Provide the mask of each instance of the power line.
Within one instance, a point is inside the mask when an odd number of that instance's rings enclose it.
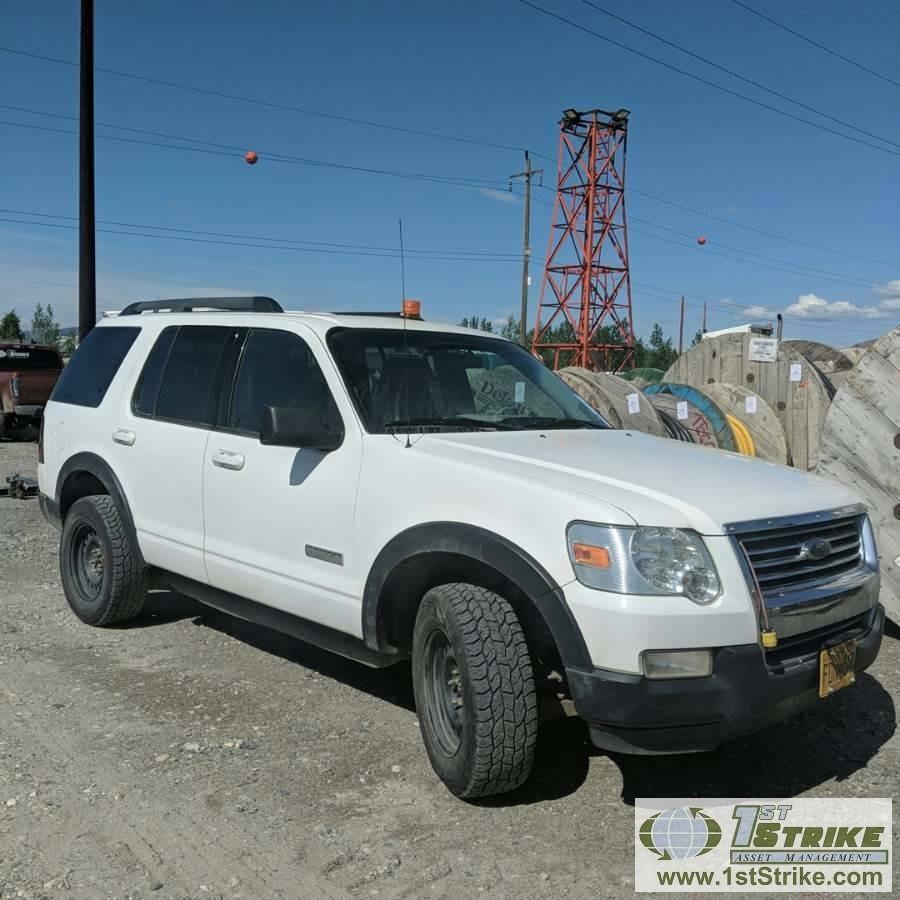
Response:
[[[480,179],[461,176],[448,176],[364,167],[274,153],[269,154],[259,153],[270,162],[295,164],[321,168],[326,168],[372,175],[378,175],[423,181],[477,189],[486,186],[504,187],[508,182],[498,179]],[[231,150],[215,149],[211,147],[176,145],[136,138],[130,138],[114,135],[97,134],[96,139],[149,146],[165,149],[224,156],[233,158],[245,148],[235,147]],[[21,128],[73,136],[77,136],[77,132],[48,126],[0,120],[2,126]],[[171,140],[193,141],[196,139],[167,135],[163,135]],[[111,124],[104,127],[119,127]],[[202,141],[196,143],[211,143]],[[139,129],[125,129],[135,131]]]
[[[109,228],[97,228],[98,233],[112,234],[153,239],[230,246],[334,255],[368,256],[394,259],[399,258],[399,252],[382,252],[366,249],[327,249],[319,247],[285,246],[273,243],[252,243],[248,241],[227,240],[170,234],[158,234]],[[448,255],[444,256],[432,255],[412,257],[424,261],[502,262],[520,264],[521,260],[518,255],[506,257]],[[40,222],[8,217],[0,217],[0,222],[39,227],[76,230],[78,226],[60,223]],[[158,226],[143,226],[134,224],[126,227],[133,228],[153,228]]]
[[[537,5],[529,0],[518,0],[524,5],[578,30],[676,73],[713,88],[719,91],[813,128],[900,158],[900,151],[890,149],[858,138],[847,132],[842,132],[766,103],[731,89],[615,40],[563,16]]]
[[[792,261],[753,252],[739,247],[735,247],[715,241],[715,246],[727,250],[752,256],[764,260],[806,270],[796,274],[812,274],[822,277],[826,280],[854,284],[866,287],[875,287],[875,283],[857,278],[843,273],[806,266]],[[631,215],[629,220],[643,223],[669,232],[691,240],[692,244],[682,245],[701,252],[715,252],[704,247],[696,246],[693,242],[696,236],[635,216]],[[653,237],[649,233],[634,229],[638,233]]]
[[[846,279],[838,279],[805,271],[785,267],[749,259],[745,259],[717,251],[708,247],[701,247],[683,243],[673,239],[634,228],[629,228],[630,233],[635,233],[684,248],[738,262],[745,264],[808,278],[813,277],[826,281],[844,285],[863,286],[873,286],[871,282],[853,281]]]
[[[659,202],[690,213],[758,234],[831,254],[892,267],[895,269],[900,268],[900,262],[891,261],[865,256],[850,253],[825,246],[800,240],[789,236],[733,221],[727,218],[642,191],[629,186],[628,192]]]
[[[525,148],[516,146],[447,134],[368,120],[302,107],[205,88],[194,85],[161,79],[103,67],[95,67],[95,71],[104,74],[197,93],[275,109],[368,127],[466,144],[488,147],[493,149],[523,152]],[[0,52],[6,53],[76,68],[78,63],[61,58],[0,46]]]
[[[360,250],[387,251],[396,252],[398,248],[355,244],[328,242],[300,239],[230,233],[143,223],[135,223],[112,220],[99,220],[101,224],[133,228],[139,228],[208,236],[293,244],[300,244],[338,248],[346,248]],[[448,248],[432,249],[414,249],[406,248],[406,254],[434,254],[439,253],[469,256],[482,256],[501,257],[512,260],[519,260],[520,256],[516,251],[454,250]],[[20,209],[0,208],[0,213],[73,221],[77,221],[78,217],[71,215],[51,214]]]
[[[768,262],[758,262],[754,259],[746,259],[729,255],[709,247],[701,247],[694,244],[695,236],[633,215],[629,215],[631,222],[640,222],[678,235],[690,239],[692,243],[688,244],[632,227],[630,232],[706,254],[712,255],[746,264],[805,277],[814,277],[833,283],[867,287],[875,287],[876,283],[842,273],[815,268],[791,261],[769,256],[729,245],[717,243],[717,246],[735,253],[744,254]],[[547,201],[540,201],[547,205],[552,205]],[[776,262],[781,265],[771,265]],[[784,268],[789,265],[794,268]]]
[[[730,220],[712,213],[697,209],[630,187],[628,192],[701,216],[738,228],[769,237],[831,254],[897,268],[900,263],[856,254],[816,244]],[[98,123],[103,127],[114,128],[135,133],[188,142],[222,150],[230,150],[243,153],[246,148],[233,145],[220,144],[195,138],[191,138],[108,123]],[[383,173],[377,171],[373,174],[392,174],[396,177],[418,178],[442,183],[471,182],[475,180],[462,176],[457,179],[449,178],[445,176],[433,176],[410,173]],[[36,54],[4,47],[0,47],[0,52],[6,52],[56,63],[74,66],[75,64],[63,59]],[[508,145],[494,144],[490,142],[482,142],[475,139],[461,138],[426,132],[428,136],[469,143],[482,144],[500,149],[515,149]],[[68,116],[0,103],[0,108],[53,117],[66,119],[74,121],[76,117]],[[337,165],[327,163],[323,161],[305,160],[294,158],[284,154],[271,154],[265,153],[266,158],[285,162],[289,161],[303,164],[312,165],[319,163],[326,165]],[[199,151],[195,148],[180,147],[152,142],[128,141],[124,138],[106,135],[106,139],[123,142],[142,143],[167,149],[181,149]],[[383,123],[368,123],[364,120],[352,119],[353,123],[362,125],[370,124],[374,127],[394,127],[392,126],[383,126]],[[19,127],[29,127],[40,130],[51,130],[44,127],[29,125],[22,123],[5,123]],[[531,151],[531,155],[548,161],[555,162],[553,157]],[[144,77],[125,73],[119,73],[112,70],[102,70],[108,72],[138,79]],[[490,183],[501,184],[500,180],[492,180],[482,179],[482,183]],[[561,18],[535,6],[534,8],[557,18]],[[279,104],[269,104],[263,100],[259,102],[279,108]],[[593,35],[608,40],[604,37],[588,30]],[[182,86],[188,90],[194,89],[190,86]],[[229,153],[221,153],[220,155],[232,155]],[[684,74],[694,77],[690,72]],[[245,98],[236,97],[239,101]],[[331,115],[322,113],[325,117]],[[536,199],[535,202],[545,202]],[[472,184],[467,186],[472,187],[476,185]],[[70,133],[64,131],[58,133]]]
[[[325,242],[307,242],[318,245],[313,247],[283,246],[262,241],[276,241],[285,243],[294,239],[270,238],[186,229],[140,223],[116,222],[103,220],[103,224],[113,224],[132,229],[154,229],[181,232],[177,234],[159,234],[102,227],[96,230],[101,233],[152,239],[183,241],[215,245],[338,255],[363,256],[397,259],[400,253],[390,248],[382,249],[363,245],[325,244]],[[718,300],[689,292],[635,282],[635,287],[668,293],[676,296],[660,296],[653,298],[676,302],[680,295],[708,303],[712,308],[736,318],[745,319],[753,305],[735,303],[725,300]],[[521,263],[518,254],[489,256],[485,255],[462,255],[471,251],[433,250],[406,250],[406,254],[423,261],[492,262]],[[810,321],[804,317],[785,316],[785,321],[796,322],[809,328],[823,330],[839,327],[846,331],[869,334],[860,329],[848,328],[841,322],[824,323]],[[0,218],[0,222],[76,231],[77,225],[33,221],[5,216]],[[76,217],[16,210],[0,209],[0,212],[11,212],[24,215],[74,221]],[[206,238],[193,235],[221,235],[245,238],[245,240],[222,240],[214,237]],[[487,254],[489,251],[473,251],[479,254]],[[441,253],[454,255],[420,255]]]
[[[580,0],[583,4],[629,27],[726,74],[780,99],[784,100],[842,126],[847,126],[860,133],[896,147],[900,147],[900,143],[864,129],[821,110],[780,91],[761,83],[667,39],[658,34],[600,6],[590,0]]]
[[[868,67],[849,57],[824,45],[804,34],[786,25],[738,0],[732,0],[733,3],[750,13],[768,22],[774,26],[860,70],[895,86],[900,88],[900,82],[886,75]]]

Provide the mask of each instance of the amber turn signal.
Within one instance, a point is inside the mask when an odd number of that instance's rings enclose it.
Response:
[[[581,543],[575,543],[572,545],[573,557],[575,564],[584,565],[605,569],[610,568],[611,562],[608,548],[589,545]]]

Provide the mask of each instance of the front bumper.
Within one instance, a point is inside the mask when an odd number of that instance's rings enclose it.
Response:
[[[818,703],[819,650],[823,647],[853,637],[857,638],[856,671],[861,672],[873,662],[879,650],[884,626],[884,609],[880,606],[847,620],[784,641],[776,650],[765,652],[757,643],[714,649],[713,673],[710,677],[674,680],[651,680],[641,676],[598,669],[589,672],[567,669],[566,673],[576,713],[588,722],[593,743],[604,750],[633,753],[679,753],[712,750],[722,742],[769,726]]]

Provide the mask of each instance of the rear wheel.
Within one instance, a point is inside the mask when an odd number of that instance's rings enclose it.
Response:
[[[483,588],[466,584],[446,584],[430,590],[423,599],[418,612],[413,639],[412,660],[414,691],[423,739],[434,770],[452,793],[467,799],[514,790],[527,780],[533,763],[538,724],[537,705],[531,662],[521,625],[512,607],[503,597]]]
[[[76,500],[65,516],[60,543],[60,569],[63,588],[70,607],[80,620],[90,625],[103,626],[125,621],[138,615],[144,605],[146,594],[146,570],[130,540],[115,502],[107,495],[92,495]]]

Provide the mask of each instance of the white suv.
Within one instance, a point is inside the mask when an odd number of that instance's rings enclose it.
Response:
[[[61,527],[60,568],[67,601],[80,620],[100,627],[139,615],[151,576],[202,602],[377,667],[410,658],[422,735],[434,769],[450,790],[463,798],[508,791],[527,779],[534,755],[541,695],[551,694],[587,721],[594,744],[609,750],[650,753],[698,751],[782,719],[853,681],[878,653],[883,627],[876,548],[866,513],[850,490],[804,473],[731,454],[607,427],[600,416],[526,350],[496,336],[389,314],[286,313],[268,297],[138,303],[98,323],[63,372],[43,418],[39,473],[43,510]]]

